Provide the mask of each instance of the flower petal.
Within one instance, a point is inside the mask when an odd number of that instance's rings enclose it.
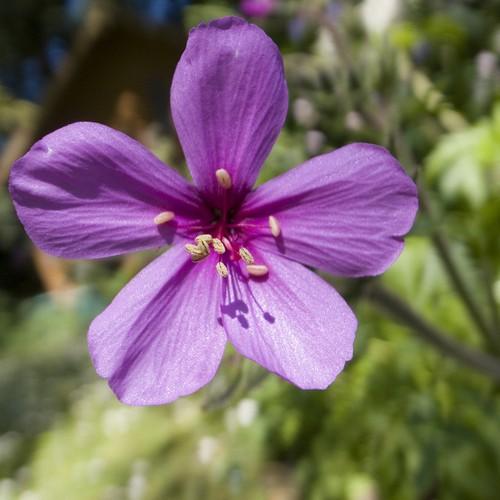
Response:
[[[178,173],[166,166],[139,143],[127,136],[101,124],[84,122],[66,126],[42,138],[21,158],[12,167],[9,187],[17,213],[31,239],[42,249],[53,255],[69,258],[93,258],[110,256],[171,243],[178,225],[201,215],[200,201],[194,187],[189,185]],[[154,217],[163,211],[172,211],[177,215],[174,221],[160,225],[153,223]]]
[[[236,17],[226,17],[199,26],[191,31],[186,48],[175,71],[171,93],[171,105],[173,118],[194,182],[213,203],[219,203],[217,193],[219,188],[215,176],[216,169],[224,168],[230,173],[233,183],[232,197],[235,204],[253,186],[260,168],[271,149],[282,127],[287,111],[288,100],[282,60],[277,46],[260,28]]]
[[[403,248],[403,236],[411,229],[418,207],[416,186],[397,161],[383,148],[368,144],[351,144],[335,151],[315,158],[264,184],[247,197],[240,213],[241,219],[254,218],[257,225],[266,226],[269,215],[275,216],[281,228],[281,235],[275,239],[267,229],[253,241],[262,251],[276,252],[303,263],[335,274],[355,277],[381,274],[396,260]]]
[[[260,18],[264,18],[270,15],[277,7],[277,0],[242,0],[240,3],[240,8],[242,13],[246,16]]]
[[[266,278],[245,278],[233,268],[228,282],[223,291],[223,323],[229,339],[240,353],[303,389],[323,389],[330,385],[343,368],[346,361],[351,359],[357,322],[355,316],[340,295],[319,277],[299,264],[279,256],[268,254],[264,258],[259,257],[259,262],[263,262],[270,268]]]
[[[177,245],[155,260],[126,285],[107,309],[92,322],[88,335],[89,349],[97,373],[108,380],[111,387],[121,401],[133,405],[155,405],[167,403],[194,392],[209,382],[215,374],[222,358],[227,337],[217,320],[221,290],[220,280],[215,271],[215,255],[198,264],[193,264],[182,247]]]

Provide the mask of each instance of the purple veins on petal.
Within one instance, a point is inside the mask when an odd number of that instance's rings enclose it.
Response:
[[[31,239],[41,248],[52,255],[68,258],[93,258],[106,257],[149,248],[155,248],[177,240],[176,227],[201,217],[209,217],[196,190],[172,169],[165,165],[139,143],[125,135],[101,124],[82,122],[66,126],[44,137],[13,165],[10,177],[9,188],[18,215]],[[165,214],[175,207],[175,220],[166,221]],[[154,220],[163,213],[163,223],[159,225]]]
[[[276,45],[261,29],[239,18],[227,17],[203,24],[192,30],[185,50],[176,68],[171,91],[171,106],[174,122],[195,184],[213,204],[220,208],[219,185],[214,173],[220,169],[226,170],[231,176],[233,185],[230,204],[237,204],[251,188],[284,123],[288,105],[287,89],[284,75],[282,58]]]
[[[176,245],[145,268],[122,289],[112,303],[91,324],[88,335],[89,350],[97,373],[108,380],[111,387],[121,401],[133,405],[155,405],[167,403],[198,390],[212,379],[216,372],[223,355],[226,339],[224,331],[217,321],[221,287],[221,281],[214,271],[215,264],[210,258],[199,264],[192,264],[181,245]]]
[[[403,248],[403,237],[410,229],[414,221],[418,205],[416,186],[393,156],[380,146],[359,143],[346,146],[331,153],[316,157],[276,178],[269,181],[247,196],[239,214],[240,219],[263,225],[271,213],[279,222],[281,236],[277,239],[267,232],[260,232],[254,243],[261,251],[277,253],[311,266],[334,274],[354,277],[380,274],[392,264]]]
[[[323,389],[330,385],[343,368],[346,362],[351,359],[357,320],[347,304],[333,288],[316,275],[299,264],[276,255],[269,254],[256,256],[269,268],[269,274],[258,280],[248,279],[234,269],[224,287],[222,306],[223,322],[229,339],[240,353],[303,389]]]
[[[279,49],[263,31],[241,19],[229,17],[198,26],[191,34],[174,76],[171,94],[172,114],[194,183],[190,184],[134,140],[101,124],[75,123],[47,135],[13,165],[9,187],[17,213],[32,240],[47,253],[68,258],[103,257],[170,244],[174,246],[132,279],[91,325],[88,334],[89,348],[97,373],[105,379],[122,402],[135,405],[153,405],[167,403],[198,390],[212,379],[221,361],[227,338],[241,354],[303,389],[323,389],[330,385],[352,356],[357,320],[347,304],[331,286],[300,264],[352,277],[380,274],[396,259],[403,247],[403,237],[413,225],[418,203],[415,185],[387,150],[370,144],[353,144],[313,159],[251,191],[259,171],[285,120],[288,98]]]

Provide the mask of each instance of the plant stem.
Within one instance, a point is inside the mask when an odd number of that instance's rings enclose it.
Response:
[[[369,301],[383,309],[393,317],[409,328],[421,338],[435,347],[445,354],[489,377],[496,382],[500,382],[500,359],[466,346],[455,340],[449,335],[429,323],[408,305],[405,301],[376,282],[368,283],[365,290],[365,296]]]
[[[490,327],[458,269],[452,254],[451,248],[447,239],[443,232],[438,229],[432,209],[425,189],[420,184],[419,188],[421,204],[421,208],[426,212],[430,219],[432,226],[432,231],[431,240],[441,260],[450,280],[453,285],[456,292],[464,304],[471,318],[489,343],[498,350],[500,347],[499,336],[495,329]]]
[[[432,207],[427,194],[427,191],[421,180],[418,183],[420,203],[420,208],[429,218],[432,227],[431,240],[441,261],[450,281],[454,287],[454,289],[462,301],[472,320],[489,345],[500,353],[500,333],[498,332],[494,322],[490,327],[461,274],[452,253],[451,247],[445,233],[439,229]],[[421,170],[412,153],[401,136],[399,129],[397,127],[394,131],[396,145],[400,151],[405,157],[410,165],[412,165],[416,178]]]

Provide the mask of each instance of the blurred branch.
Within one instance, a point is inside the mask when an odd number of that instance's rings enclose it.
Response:
[[[269,372],[260,367],[254,366],[258,369],[256,371],[251,369],[249,373],[245,373],[243,365],[244,361],[242,355],[236,354],[232,357],[232,361],[236,366],[236,374],[230,380],[224,390],[208,397],[202,404],[202,409],[206,411],[212,411],[225,407],[232,399],[244,397],[262,383],[268,377]],[[227,361],[231,362],[231,358]]]
[[[472,320],[476,325],[478,329],[491,347],[500,352],[500,334],[494,320],[491,326],[490,326],[461,273],[453,255],[452,249],[446,234],[439,226],[425,187],[422,182],[418,182],[418,187],[420,202],[420,210],[426,214],[430,220],[431,232],[431,241],[456,292],[462,301]],[[399,127],[395,127],[393,132],[395,144],[400,154],[407,160],[409,165],[412,165],[416,178],[422,169],[416,161],[412,152],[402,137]]]
[[[228,365],[234,365],[235,369],[235,374],[232,375],[223,390],[210,395],[202,404],[202,409],[206,411],[212,411],[224,407],[238,391],[243,378],[243,361],[242,356],[236,353],[226,359]]]
[[[499,315],[498,306],[495,298],[493,289],[494,287],[494,283],[492,277],[494,276],[494,272],[490,262],[486,262],[482,261],[482,274],[484,282],[484,287],[491,312],[491,318],[493,331],[498,335],[500,335],[500,319]]]
[[[500,349],[500,338],[494,327],[490,328],[481,310],[461,274],[453,256],[450,244],[445,234],[439,229],[426,191],[424,187],[420,184],[419,188],[421,205],[421,209],[427,214],[431,222],[432,231],[431,238],[433,244],[441,260],[450,280],[454,287],[454,289],[464,304],[471,318],[484,336],[497,350]]]
[[[490,346],[500,353],[500,338],[494,325],[490,327],[466,282],[459,270],[459,267],[455,261],[450,244],[446,236],[438,227],[424,187],[420,186],[421,209],[427,214],[431,222],[432,230],[431,239],[451,282],[473,321]],[[400,77],[410,86],[412,91],[418,98],[426,101],[430,109],[437,112],[438,117],[444,128],[449,130],[460,129],[466,126],[466,122],[460,114],[449,108],[443,95],[439,93],[430,80],[422,73],[415,70],[408,57],[399,56]],[[330,21],[324,21],[324,25],[329,29],[341,60],[352,81],[361,87],[361,83],[345,43],[335,24]],[[413,171],[416,177],[420,169],[415,161],[411,151],[401,136],[399,128],[394,127],[394,136],[396,145],[407,159],[410,164],[414,165]],[[380,119],[384,116],[384,109],[374,113],[370,111],[371,107],[360,111],[368,122],[377,129],[381,129],[385,120]],[[440,337],[430,336],[436,344],[449,350],[465,359],[469,359],[471,353],[459,350],[463,347],[459,344],[447,345],[449,339],[445,337],[444,344]],[[500,374],[500,364],[497,372]]]
[[[342,63],[348,75],[348,79],[361,89],[364,86],[361,78],[358,74],[355,65],[353,64],[349,49],[348,48],[348,44],[344,42],[343,38],[336,25],[331,19],[321,17],[318,17],[318,22],[322,23],[329,31]],[[372,111],[372,106],[366,106],[365,108],[357,109],[357,110],[372,127],[377,130],[384,130],[386,124],[384,110],[380,110],[380,112]],[[370,95],[370,101],[374,104],[373,109],[377,108]]]
[[[372,303],[379,306],[391,316],[409,328],[422,339],[435,347],[445,354],[487,376],[496,382],[500,382],[500,359],[474,349],[469,348],[453,339],[446,333],[430,324],[399,297],[374,281],[367,285],[364,296]]]

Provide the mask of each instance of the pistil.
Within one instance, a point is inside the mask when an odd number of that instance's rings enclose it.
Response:
[[[226,279],[229,275],[228,265],[236,265],[241,258],[249,276],[258,277],[266,276],[269,271],[268,266],[261,264],[256,264],[254,257],[247,247],[241,246],[241,240],[247,240],[249,235],[245,229],[252,227],[264,229],[265,226],[249,224],[245,221],[233,224],[229,215],[228,206],[230,191],[232,187],[232,180],[228,171],[222,168],[215,171],[216,181],[222,190],[220,194],[222,203],[214,212],[215,220],[209,225],[199,228],[205,232],[194,237],[194,244],[185,244],[186,250],[190,255],[193,262],[199,262],[209,256],[212,249],[218,256],[215,267],[218,275]],[[281,234],[281,230],[278,220],[273,216],[269,216],[268,222],[272,235],[277,238]],[[160,214],[159,220],[168,220],[171,216],[167,212]],[[222,261],[222,255],[228,252],[227,264]]]

